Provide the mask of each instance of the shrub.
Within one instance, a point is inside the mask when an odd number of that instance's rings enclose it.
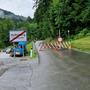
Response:
[[[80,33],[75,36],[74,39],[77,39],[82,38],[86,36],[90,36],[90,30],[86,28],[85,28],[81,31],[80,32]]]

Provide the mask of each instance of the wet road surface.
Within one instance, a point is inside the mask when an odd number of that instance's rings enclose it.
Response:
[[[32,89],[35,90],[90,90],[90,56],[89,54],[85,54],[81,53],[71,50],[64,50],[57,52],[58,51],[45,50],[43,51],[39,51],[40,59],[40,63],[39,67],[35,70],[34,75],[32,81]]]
[[[0,77],[0,90],[90,90],[90,56],[89,54],[85,54],[81,53],[71,50],[62,50],[57,52],[57,51],[45,49],[46,50],[40,51],[39,50],[40,63],[37,67],[33,67],[33,68],[27,65],[31,65],[27,62],[24,62],[21,64],[14,66],[16,67],[11,68]],[[38,41],[36,44],[36,45],[38,49],[40,48],[39,43]],[[33,75],[32,73],[33,70]]]
[[[31,90],[31,83],[32,71],[32,67],[31,67],[29,62],[25,61],[26,62],[22,62],[17,65],[14,66],[8,69],[0,78],[0,90]]]

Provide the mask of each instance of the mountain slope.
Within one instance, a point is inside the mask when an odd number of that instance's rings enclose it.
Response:
[[[9,18],[15,21],[25,21],[26,19],[26,18],[22,16],[16,15],[13,13],[12,12],[1,9],[0,10],[0,18],[3,18],[1,19],[5,18]]]

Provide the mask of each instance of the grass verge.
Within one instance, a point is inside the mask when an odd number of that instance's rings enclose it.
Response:
[[[30,55],[30,51],[33,47],[33,44],[32,43],[28,43],[26,47],[27,47],[28,55],[29,57]],[[37,55],[36,50],[33,50],[32,53],[32,59],[36,57]]]
[[[74,40],[71,41],[72,47],[73,48],[75,48],[81,51],[87,52],[90,53],[90,36],[85,37],[80,39]]]

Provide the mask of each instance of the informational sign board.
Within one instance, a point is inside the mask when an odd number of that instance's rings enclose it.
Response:
[[[11,31],[9,32],[10,42],[16,42],[23,41],[27,41],[27,33],[24,31]]]

